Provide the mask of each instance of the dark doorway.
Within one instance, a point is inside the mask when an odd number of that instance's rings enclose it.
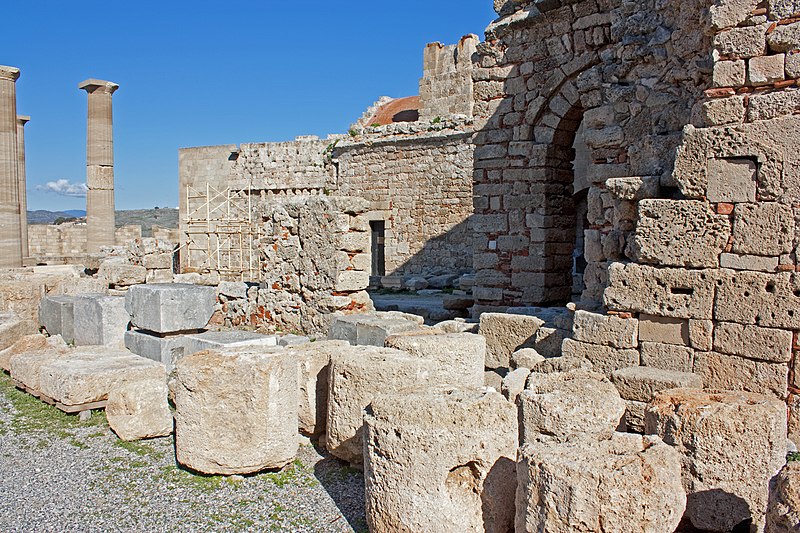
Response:
[[[371,276],[385,276],[385,221],[379,220],[374,221],[370,221],[371,235],[371,247],[372,267]]]

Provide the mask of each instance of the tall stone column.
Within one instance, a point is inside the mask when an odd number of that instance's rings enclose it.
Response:
[[[120,87],[112,82],[93,79],[87,79],[78,87],[88,92],[87,155],[87,252],[98,252],[102,246],[112,246],[115,242],[115,222],[112,115],[112,95]]]
[[[16,92],[16,81],[21,73],[18,68],[6,66],[0,66],[0,267],[22,267],[21,229],[19,195],[17,136]]]
[[[26,123],[30,121],[30,117],[17,115],[17,142],[18,164],[18,188],[21,232],[21,241],[22,255],[23,259],[29,257],[28,238],[27,211],[26,164],[24,133],[24,127]]]

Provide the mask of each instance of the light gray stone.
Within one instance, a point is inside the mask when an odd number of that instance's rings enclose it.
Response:
[[[177,283],[169,284],[138,285],[130,288],[125,299],[125,306],[131,317],[131,321],[135,327],[159,333],[169,333],[201,329],[206,326],[213,313],[216,302],[216,291],[213,287]]]
[[[532,372],[544,374],[559,372],[564,372],[577,369],[592,370],[593,366],[592,363],[583,357],[574,355],[566,355],[558,357],[549,358],[537,364],[531,368]]]
[[[389,532],[428,531],[479,531],[505,533],[513,528],[517,431],[516,408],[496,393],[471,390],[454,390],[378,396],[374,399],[365,417],[365,475],[367,520],[371,531]]]
[[[510,367],[513,368],[521,368],[519,367],[531,369],[546,359],[533,348],[522,348],[512,353],[510,359]]]
[[[786,363],[790,361],[792,353],[792,332],[790,331],[724,322],[719,322],[714,329],[714,350],[721,353],[740,356],[756,360]]]
[[[68,353],[68,349],[61,336],[47,337],[37,334],[24,337],[12,346],[3,351],[2,356],[4,360],[3,368],[9,372],[14,380],[21,383],[33,391],[41,391],[40,379],[42,366]]]
[[[284,349],[275,353],[240,348],[227,351],[205,351],[187,356],[178,361],[175,372],[175,444],[177,461],[190,469],[207,474],[248,474],[271,468],[280,468],[294,460],[298,446],[298,365]]]
[[[791,251],[794,232],[794,215],[791,208],[776,202],[765,202],[758,204],[740,204],[736,206],[734,213],[732,251],[736,253],[772,256],[777,256]]]
[[[593,436],[583,436],[567,443],[540,442],[523,445],[519,451],[517,464],[516,531],[527,533],[546,531],[552,533],[573,533],[577,531],[606,531],[615,533],[670,532],[677,528],[686,506],[686,497],[681,485],[681,463],[679,454],[655,436],[615,433],[600,440]]]
[[[734,56],[740,58],[748,58],[756,56],[763,56],[766,52],[766,32],[769,24],[760,24],[760,25],[738,28],[734,28],[717,34],[714,38],[713,42],[714,46],[719,53],[724,56]]]
[[[713,72],[713,83],[714,87],[738,87],[744,85],[745,81],[745,60],[734,60],[732,61],[718,61],[714,63]]]
[[[273,347],[278,345],[278,338],[274,335],[266,335],[248,331],[236,330],[226,330],[222,331],[208,331],[195,334],[185,335],[186,341],[186,354],[195,353],[203,350],[212,349],[234,348],[245,347]]]
[[[694,365],[695,350],[689,347],[672,344],[657,343],[651,342],[642,342],[640,347],[641,359],[641,364],[649,367],[680,372],[692,372]]]
[[[40,392],[56,401],[68,406],[73,406],[106,400],[110,390],[126,380],[155,379],[165,380],[166,372],[163,364],[135,355],[123,349],[96,346],[75,349],[42,365],[40,369]]]
[[[39,324],[51,335],[61,335],[67,343],[74,341],[74,321],[73,308],[75,297],[71,296],[44,296],[41,301],[39,307]]]
[[[119,287],[124,287],[138,284],[145,283],[147,274],[147,269],[142,266],[119,262],[115,260],[108,260],[102,262],[98,271],[98,277],[106,281],[108,284]]]
[[[189,349],[193,344],[188,337],[183,335],[167,336],[159,336],[146,331],[138,330],[130,330],[125,332],[124,340],[125,348],[138,355],[164,364],[168,373],[172,371],[177,361],[184,356],[201,350]]]
[[[393,334],[416,330],[423,324],[424,319],[418,316],[397,312],[374,312],[368,313],[336,316],[332,321],[329,332],[329,338],[337,340],[345,340],[354,345],[367,345],[383,347],[387,337]]]
[[[120,347],[124,345],[124,336],[131,318],[125,308],[125,298],[120,296],[108,296],[97,294],[77,295],[73,305],[74,329],[74,341],[77,346],[103,345]]]
[[[484,363],[486,355],[486,341],[483,336],[471,333],[438,333],[433,330],[426,330],[422,332],[412,332],[393,335],[386,338],[385,346],[402,351],[417,357],[434,361],[437,367],[432,376],[433,381],[444,386],[463,387],[481,387],[483,383]]]
[[[7,312],[0,312],[0,350],[7,349],[26,336],[37,332],[37,327],[35,322],[19,316],[12,310]]]
[[[518,396],[524,391],[531,372],[529,368],[519,367],[514,370],[509,372],[502,380],[500,391],[506,399],[513,403],[516,403]]]
[[[754,57],[748,60],[747,79],[748,85],[756,86],[767,85],[784,80],[784,68],[785,58],[784,54],[775,54],[766,56]]]
[[[788,373],[788,365],[784,363],[775,363],[753,360],[742,357],[723,354],[715,352],[696,352],[693,372],[702,376],[704,385],[709,388],[737,391],[745,391],[775,396],[782,399],[787,397]]]
[[[779,262],[779,257],[775,256],[771,257],[767,257],[754,255],[746,255],[723,253],[720,257],[720,264],[721,268],[728,268],[736,270],[746,270],[768,272],[776,272]]]
[[[659,393],[646,409],[646,432],[659,436],[682,456],[683,486],[688,496],[686,513],[694,526],[700,529],[715,531],[729,531],[745,519],[752,518],[756,530],[763,529],[769,482],[785,462],[786,446],[786,405],[779,400],[756,394],[718,390],[673,389]]]
[[[173,419],[167,400],[168,392],[166,382],[166,375],[161,379],[154,379],[127,381],[117,385],[109,391],[105,412],[109,425],[119,438],[125,441],[129,441],[166,436],[172,434],[173,428]]]
[[[707,198],[711,203],[724,202],[736,203],[741,202],[756,202],[756,174],[757,168],[754,160],[743,158],[709,158],[707,164],[707,176],[708,180],[707,191]]]
[[[800,523],[800,462],[793,460],[788,462],[771,482],[767,511],[765,533],[789,533],[797,530]]]

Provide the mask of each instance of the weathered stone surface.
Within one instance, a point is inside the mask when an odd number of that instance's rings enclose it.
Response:
[[[640,349],[642,365],[655,368],[680,372],[693,372],[695,352],[692,348],[669,344],[647,342],[642,342]]]
[[[445,386],[478,387],[483,385],[484,362],[486,355],[486,341],[483,336],[470,333],[462,333],[422,334],[412,332],[404,334],[388,336],[385,342],[386,347],[394,348],[424,359],[433,360],[436,364],[436,368],[431,377],[433,381]]]
[[[130,288],[125,299],[125,307],[131,317],[131,321],[135,327],[159,333],[168,333],[205,328],[213,313],[216,302],[216,290],[212,287],[176,283],[166,284],[138,285]]]
[[[119,438],[125,441],[129,441],[170,435],[173,430],[173,418],[167,400],[168,392],[166,382],[166,374],[160,379],[155,379],[128,381],[118,384],[109,391],[105,412],[109,425]]]
[[[718,274],[719,283],[717,288],[714,309],[714,320],[744,324],[751,324],[767,327],[791,329],[800,329],[800,315],[797,311],[800,306],[800,279],[797,275],[786,272],[774,274],[726,270],[720,270]]]
[[[281,468],[292,460],[297,452],[298,404],[298,366],[286,353],[234,352],[204,351],[181,358],[176,365],[175,406],[175,435],[176,457],[179,463],[194,470],[208,474],[246,474],[269,468]]]
[[[39,324],[51,335],[60,335],[68,342],[74,341],[74,321],[73,308],[75,297],[71,296],[44,296],[41,301],[39,307]]]
[[[299,392],[298,419],[300,433],[310,436],[319,436],[324,433],[327,415],[328,387],[331,357],[340,351],[347,349],[350,345],[345,341],[333,340],[315,342],[287,348],[287,353],[291,359],[296,360],[298,365]]]
[[[204,350],[213,350],[227,348],[252,347],[273,347],[278,345],[278,338],[274,335],[266,335],[248,331],[236,330],[229,330],[225,331],[208,331],[196,334],[186,335],[187,341],[187,353],[193,353]]]
[[[779,19],[784,19],[800,14],[800,4],[798,4],[797,0],[769,0],[767,2],[769,11],[772,16]]]
[[[533,348],[522,348],[512,353],[510,357],[510,368],[524,368],[531,369],[546,359]]]
[[[645,410],[648,403],[628,400],[627,399],[625,415],[623,417],[623,421],[626,432],[643,434],[645,431]]]
[[[664,390],[675,388],[703,388],[703,382],[700,376],[692,373],[672,371],[642,366],[637,366],[614,371],[612,375],[612,381],[623,399],[632,401],[645,402],[651,401],[655,394]]]
[[[102,347],[75,348],[67,354],[42,365],[40,372],[40,392],[65,405],[77,405],[105,400],[110,390],[123,381],[145,379],[164,379],[165,369],[162,364],[133,354],[125,350]]]
[[[500,391],[506,399],[513,403],[516,403],[518,396],[524,391],[531,372],[529,368],[519,367],[514,370],[509,372],[502,380]]]
[[[775,256],[771,257],[752,255],[748,255],[724,253],[720,255],[720,264],[721,268],[727,268],[737,270],[750,270],[768,272],[776,272],[779,262],[779,257]]]
[[[73,307],[75,345],[80,346],[102,345],[120,347],[124,345],[124,336],[131,318],[125,308],[125,298],[118,296],[108,296],[96,294],[88,294],[76,296]]]
[[[448,320],[437,323],[433,327],[441,330],[446,333],[477,333],[479,325],[478,323],[471,322],[467,322],[462,319],[456,319],[452,320]]]
[[[730,0],[726,2],[716,3],[709,8],[710,19],[712,26],[715,30],[736,26],[748,18],[749,14],[758,6],[758,0]]]
[[[615,431],[625,411],[625,403],[612,383],[600,373],[584,370],[573,370],[562,373],[542,374],[531,374],[528,383],[528,388],[519,395],[521,443],[532,443],[542,435],[564,440],[575,434],[584,433],[600,434]]]
[[[659,191],[659,180],[658,176],[636,176],[634,177],[612,178],[605,181],[607,190],[618,199],[633,201],[656,197]]]
[[[657,316],[711,319],[716,277],[716,270],[688,270],[672,268],[658,268],[632,263],[611,263],[609,267],[609,285],[603,296],[606,307],[613,310],[641,312]]]
[[[636,348],[638,344],[638,319],[624,319],[611,315],[603,315],[579,310],[575,312],[573,328],[573,338],[578,341],[609,346],[616,348]]]
[[[522,347],[534,347],[535,341],[535,333],[545,323],[542,319],[532,316],[501,313],[483,313],[480,317],[479,333],[486,338],[487,347],[485,367],[490,368],[509,367],[511,354]]]
[[[757,186],[756,179],[757,164],[752,160],[744,158],[709,158],[707,165],[707,198],[711,203],[724,202],[736,203],[743,202],[755,202]]]
[[[722,353],[740,356],[763,361],[788,363],[791,358],[792,346],[792,332],[790,331],[724,322],[719,322],[714,329],[714,350]]]
[[[592,365],[594,370],[609,377],[614,370],[638,365],[640,360],[640,355],[638,350],[632,349],[620,349],[604,346],[576,341],[572,339],[565,339],[562,345],[562,351],[563,355],[588,360]]]
[[[758,204],[741,204],[736,206],[734,214],[732,250],[736,253],[762,255],[779,255],[791,251],[794,232],[794,216],[792,210],[787,206],[774,202],[767,202]]]
[[[800,461],[789,461],[780,471],[776,477],[770,482],[770,488],[766,519],[766,526],[765,533],[790,533],[797,530],[800,525]]]
[[[635,241],[635,259],[640,262],[663,266],[704,267],[717,267],[719,263],[719,256],[727,244],[730,236],[730,224],[727,216],[714,214],[707,204],[701,201],[679,200],[644,200],[639,203],[639,218],[637,223]]]
[[[593,370],[593,364],[582,356],[570,355],[566,355],[558,357],[549,358],[544,361],[537,364],[531,369],[534,372],[544,374],[560,372],[566,372],[570,370],[580,369],[589,370]]]
[[[553,533],[573,533],[577,531],[612,531],[616,533],[669,532],[676,530],[686,505],[686,496],[681,487],[681,462],[679,454],[655,436],[616,433],[601,439],[585,436],[566,443],[541,442],[522,445],[517,464],[516,531],[530,533],[545,531]]]
[[[60,336],[46,337],[37,334],[25,337],[3,352],[3,358],[5,359],[4,368],[9,371],[13,379],[23,384],[32,391],[41,391],[40,377],[42,366],[65,355],[69,352],[66,344]]]
[[[753,360],[742,357],[723,354],[715,352],[699,352],[695,354],[694,373],[701,375],[705,386],[709,388],[739,391],[746,391],[785,398],[787,394],[788,374],[788,365],[784,363],[773,363]]]
[[[713,322],[710,320],[689,320],[689,332],[690,346],[695,349],[701,351],[709,351],[712,349],[713,341]]]
[[[161,337],[143,330],[130,330],[125,332],[124,339],[125,348],[135,354],[164,364],[168,373],[172,371],[177,360],[186,355],[200,350],[189,350],[190,341],[187,336],[181,335]]]
[[[748,61],[747,78],[748,85],[756,86],[767,85],[784,80],[784,68],[785,58],[784,54],[776,54],[772,55],[752,58]]]
[[[646,432],[659,436],[682,455],[683,486],[688,496],[687,515],[695,527],[715,531],[729,531],[744,520],[752,517],[754,526],[762,529],[767,505],[768,483],[784,463],[786,450],[786,408],[783,402],[762,395],[718,390],[674,389],[658,394],[646,409]]]
[[[147,274],[147,269],[143,266],[135,265],[119,262],[115,260],[102,261],[98,273],[98,277],[105,280],[108,284],[120,287],[130,286],[145,283]]]
[[[371,531],[391,532],[428,531],[480,531],[504,533],[512,529],[514,520],[515,462],[517,443],[516,409],[497,393],[466,390],[440,392],[419,392],[411,394],[381,395],[374,399],[365,416],[365,476],[367,520]]]
[[[492,389],[498,392],[502,390],[502,382],[507,374],[507,369],[495,369],[491,370],[486,370],[484,373],[484,386]]]
[[[717,34],[714,38],[714,46],[721,55],[743,58],[748,58],[756,56],[763,56],[766,52],[766,31],[769,24],[761,24],[755,26],[736,28]]]
[[[745,60],[734,60],[732,61],[718,61],[714,63],[713,72],[713,85],[716,87],[736,87],[744,85],[745,81]]]
[[[685,319],[678,319],[641,314],[639,317],[639,340],[642,342],[654,342],[686,346],[690,344],[689,333],[689,321]]]
[[[398,350],[368,346],[354,346],[332,354],[329,381],[326,448],[334,455],[353,464],[362,462],[363,446],[363,410],[377,394],[425,387],[432,382],[431,378],[437,368],[436,362],[407,354]]]
[[[354,345],[367,345],[383,347],[387,337],[393,334],[416,330],[423,324],[424,319],[420,316],[397,312],[375,312],[360,314],[336,316],[330,325],[329,338],[337,340],[345,340]]]

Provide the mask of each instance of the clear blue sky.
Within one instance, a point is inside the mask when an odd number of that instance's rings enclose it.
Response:
[[[5,23],[0,34],[0,63],[21,68],[17,89],[17,113],[33,117],[26,128],[28,209],[84,209],[86,199],[40,190],[49,182],[65,180],[74,185],[85,182],[86,93],[76,87],[85,78],[111,79],[122,87],[114,94],[116,201],[117,209],[177,207],[177,148],[232,143],[292,140],[296,135],[342,133],[381,95],[398,97],[417,94],[424,44],[435,41],[453,44],[465,33],[479,34],[495,17],[491,0],[405,0],[397,2],[354,0],[267,1],[137,0],[132,2],[84,0],[1,0]]]

